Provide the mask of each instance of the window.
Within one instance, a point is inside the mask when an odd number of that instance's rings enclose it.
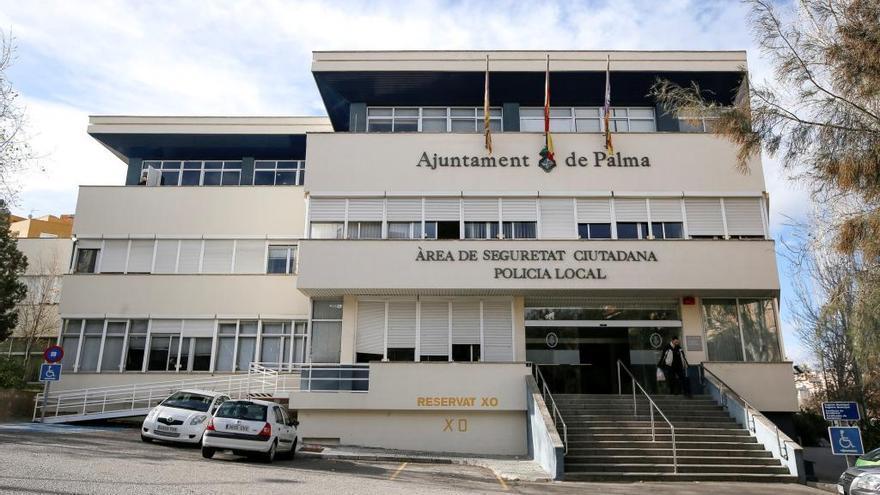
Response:
[[[148,320],[132,320],[130,325],[128,341],[128,345],[125,358],[125,371],[142,371],[146,345],[146,337],[148,324]]]
[[[212,337],[189,337],[184,339],[183,347],[188,357],[186,365],[186,370],[191,371],[209,371],[212,351]]]
[[[706,299],[702,301],[703,314],[709,361],[719,361],[777,362],[781,360],[778,331],[772,299],[734,299]]]
[[[153,334],[150,339],[150,347],[147,371],[176,371],[177,369],[180,347],[180,335],[157,334]]]
[[[97,260],[100,249],[94,248],[79,248],[77,251],[77,257],[74,270],[75,273],[96,273],[97,264]]]
[[[550,131],[555,132],[565,133],[572,132],[604,132],[604,116],[601,107],[551,107],[550,112]],[[654,109],[650,107],[612,107],[609,122],[609,126],[612,132],[655,132],[656,128],[654,116]],[[525,132],[544,132],[544,109],[539,107],[522,107],[520,111],[520,131]]]
[[[330,223],[321,223],[311,222],[310,238],[315,239],[343,239],[344,224],[342,222]]]
[[[417,132],[440,133],[454,132],[461,133],[471,133],[482,132],[484,128],[484,111],[482,107],[369,107],[367,111],[367,132]],[[502,108],[490,108],[490,129],[499,133],[502,129]]]
[[[304,184],[305,162],[302,160],[291,160],[277,161],[257,160],[254,164],[254,185],[297,185],[299,186]]]
[[[712,127],[717,119],[718,118],[714,116],[694,117],[678,116],[679,128],[679,132],[696,133],[708,133],[713,131]]]
[[[469,362],[475,362],[480,361],[480,344],[452,344],[452,361]]]
[[[433,236],[428,235],[428,227],[426,221],[426,234],[425,238],[442,239],[460,239],[460,223],[457,221],[440,221],[438,222],[432,222],[436,227],[436,231]]]
[[[683,238],[683,226],[682,222],[652,222],[651,226],[654,238],[659,239],[679,239]]]
[[[62,335],[61,344],[65,350],[62,360],[64,369],[75,370],[75,364],[77,360],[79,349],[79,345],[81,337],[83,320],[75,319],[65,320]]]
[[[413,222],[388,222],[388,239],[418,239],[422,238],[422,224],[418,221]],[[434,230],[436,233],[436,228]]]
[[[382,239],[382,222],[348,222],[348,228],[347,235],[348,239]]]
[[[498,222],[464,222],[465,229],[464,234],[464,239],[494,239],[499,237],[499,226]]]
[[[160,171],[161,175],[160,185],[165,186],[234,185],[239,185],[241,176],[241,161],[175,161],[171,160],[165,161],[157,161],[143,161],[142,168],[145,170],[151,167]]]
[[[316,363],[338,363],[340,358],[342,315],[342,300],[314,300],[312,308],[312,317],[310,361]]]
[[[415,348],[388,348],[387,351],[388,357],[388,361],[407,362],[415,362]],[[381,356],[378,357],[381,359]]]
[[[645,222],[617,222],[617,239],[646,239],[648,236],[648,224]]]
[[[578,223],[578,235],[580,239],[611,239],[611,223]]]
[[[509,222],[505,221],[502,225],[503,229],[503,237],[506,239],[533,239],[537,237],[536,228],[536,222]]]
[[[257,321],[250,320],[239,322],[239,333],[237,353],[236,366],[235,371],[249,371],[250,363],[255,360],[256,345],[258,325]]]
[[[267,268],[267,273],[284,274],[291,274],[295,272],[296,266],[296,252],[297,246],[293,245],[270,245],[268,249]]]
[[[233,371],[233,365],[235,353],[235,347],[237,332],[237,322],[222,322],[218,324],[218,334],[217,355],[215,367],[215,371]]]
[[[286,362],[283,351],[284,347],[285,333],[289,334],[290,328],[290,324],[285,322],[264,322],[262,325],[262,334],[260,348],[260,361],[270,366],[276,364]]]
[[[104,320],[86,320],[84,328],[83,339],[81,347],[81,355],[79,361],[79,371],[87,371],[92,372],[98,370],[98,363],[100,355],[101,343],[104,327]]]
[[[122,366],[123,348],[126,330],[128,325],[128,321],[107,321],[106,332],[100,370],[104,372],[111,371],[120,371]]]

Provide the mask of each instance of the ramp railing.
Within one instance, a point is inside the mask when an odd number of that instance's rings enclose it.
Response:
[[[633,411],[633,416],[638,416],[638,405],[636,389],[647,399],[649,406],[652,441],[656,442],[656,433],[654,409],[668,425],[670,430],[671,437],[673,464],[674,473],[678,474],[678,464],[675,431],[674,426],[636,379],[630,370],[626,367],[622,361],[618,359],[617,362],[618,386],[618,394],[622,395],[622,389],[621,370],[625,371],[631,379],[632,383]]]

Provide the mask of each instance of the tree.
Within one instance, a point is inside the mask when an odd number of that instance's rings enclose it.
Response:
[[[0,199],[4,199],[8,203],[15,201],[17,188],[14,178],[16,174],[24,169],[33,156],[23,131],[24,123],[24,112],[19,101],[19,95],[12,86],[7,76],[7,70],[14,61],[15,46],[13,37],[0,30]]]
[[[57,305],[60,289],[60,282],[64,267],[56,255],[46,259],[39,257],[35,259],[27,259],[31,275],[23,277],[27,290],[26,295],[19,304],[18,311],[19,318],[15,336],[23,340],[24,357],[23,362],[25,379],[29,379],[31,353],[36,350],[40,350],[39,344],[55,333],[59,327],[60,321]]]
[[[6,340],[18,323],[18,310],[17,306],[25,297],[28,288],[20,279],[24,274],[27,267],[26,257],[18,250],[16,241],[11,235],[9,227],[10,214],[4,200],[0,199],[0,341]]]
[[[833,220],[837,248],[846,253],[863,256],[869,269],[875,269],[880,252],[880,2],[873,0],[800,0],[796,14],[784,17],[773,7],[771,0],[746,0],[751,6],[751,19],[757,40],[774,67],[775,85],[746,81],[734,105],[725,107],[715,101],[714,95],[694,84],[686,88],[665,80],[657,81],[650,93],[672,113],[683,118],[714,118],[713,132],[735,143],[739,150],[740,169],[747,171],[746,160],[763,149],[772,156],[779,156],[783,164],[794,177],[807,183],[819,201],[835,203],[838,215]]]

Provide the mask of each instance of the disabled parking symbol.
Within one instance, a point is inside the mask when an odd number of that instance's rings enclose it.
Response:
[[[864,454],[864,449],[860,431],[858,427],[829,427],[829,436],[831,441],[832,451],[833,455],[860,455]]]

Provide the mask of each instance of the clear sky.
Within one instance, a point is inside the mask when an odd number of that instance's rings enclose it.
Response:
[[[0,27],[16,36],[17,60],[9,75],[27,107],[28,130],[39,164],[21,178],[22,193],[13,213],[41,215],[74,212],[79,184],[123,184],[125,165],[85,133],[89,114],[202,115],[325,115],[310,69],[311,50],[414,49],[532,49],[747,50],[752,78],[763,81],[771,76],[770,68],[752,39],[745,6],[734,0],[713,0],[503,1],[270,1],[138,1],[0,0]],[[785,239],[788,219],[801,219],[810,207],[808,195],[786,180],[775,159],[764,159],[774,238]],[[780,257],[780,275],[783,279],[782,314],[787,354],[796,361],[805,357],[788,325],[789,268]]]

